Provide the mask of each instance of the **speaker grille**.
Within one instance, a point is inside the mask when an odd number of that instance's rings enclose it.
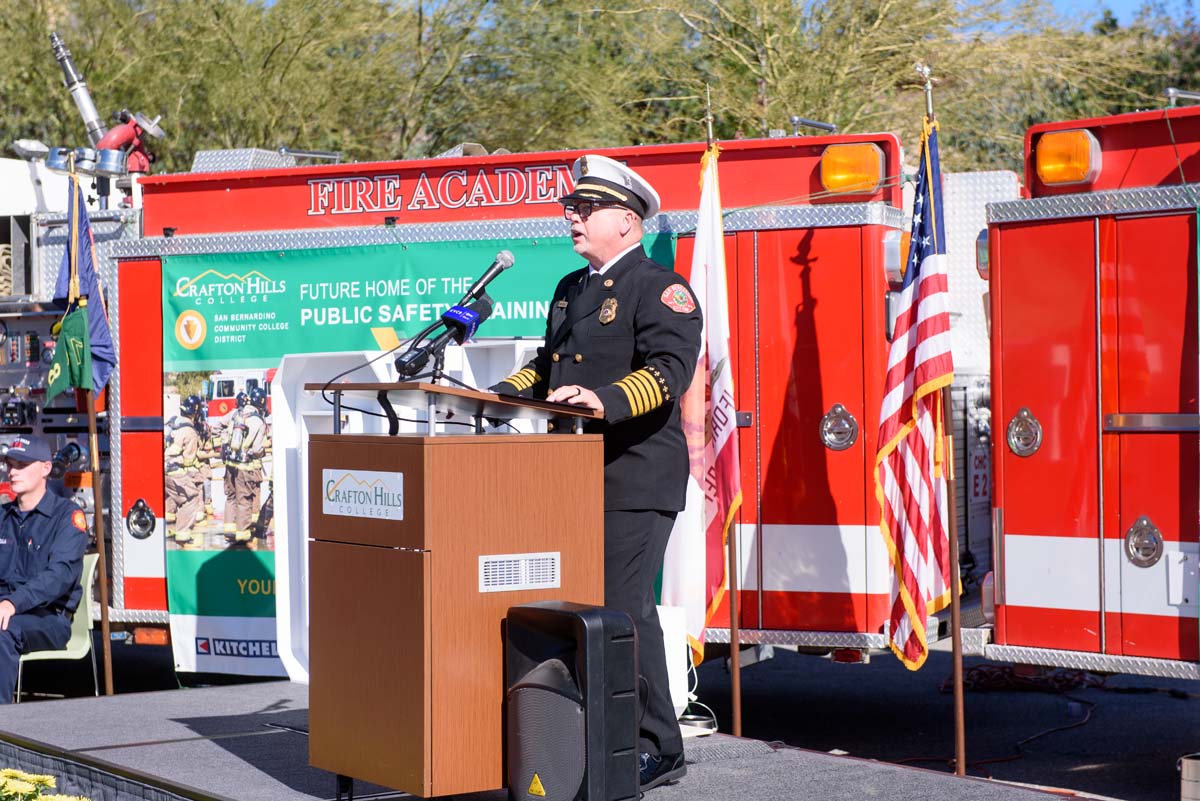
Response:
[[[560,588],[560,552],[496,555],[479,556],[479,592],[491,592]]]
[[[546,688],[526,685],[513,688],[509,694],[508,743],[508,777],[510,796],[514,801],[574,801],[579,794],[585,773],[587,752],[585,744],[584,711],[580,703]]]

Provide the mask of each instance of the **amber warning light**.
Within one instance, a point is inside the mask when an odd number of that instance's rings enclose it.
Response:
[[[827,192],[842,194],[872,194],[879,190],[883,183],[884,173],[884,154],[878,146],[872,143],[859,143],[855,144],[832,145],[824,149],[821,158],[821,182]]]
[[[1089,130],[1076,130],[1049,132],[1040,137],[1035,147],[1036,172],[1042,183],[1051,186],[1085,184],[1093,182],[1101,171],[1102,155],[1098,141]]]

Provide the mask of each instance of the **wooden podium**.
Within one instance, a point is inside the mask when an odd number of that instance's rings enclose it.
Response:
[[[505,787],[503,747],[504,656],[501,625],[509,606],[554,598],[598,605],[603,603],[603,444],[600,435],[449,435],[432,429],[425,435],[312,435],[309,444],[309,543],[310,763],[316,767],[426,797],[491,790]],[[427,384],[342,384],[328,388],[352,397],[426,410],[496,418],[598,417],[590,410]]]

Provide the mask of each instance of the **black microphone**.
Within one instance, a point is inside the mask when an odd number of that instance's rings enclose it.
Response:
[[[395,359],[395,365],[399,378],[411,377],[420,371],[427,363],[430,357],[441,352],[452,340],[461,345],[467,339],[473,336],[478,327],[490,317],[494,306],[492,299],[481,290],[478,298],[464,308],[460,304],[450,308],[441,317],[446,330],[437,337],[418,348],[411,348]]]
[[[485,294],[484,290],[488,284],[505,270],[513,266],[515,259],[512,253],[507,250],[502,250],[496,255],[495,259],[484,274],[478,279],[458,303],[459,306],[478,299]]]

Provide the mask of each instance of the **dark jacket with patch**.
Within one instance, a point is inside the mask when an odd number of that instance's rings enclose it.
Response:
[[[22,517],[17,500],[0,506],[0,599],[12,602],[18,614],[41,608],[73,614],[82,596],[80,583],[83,556],[89,539],[82,511],[77,505],[48,490],[34,509]]]
[[[557,387],[574,384],[593,390],[605,407],[605,420],[589,422],[584,430],[604,435],[606,510],[652,509],[675,512],[683,509],[689,468],[687,448],[680,424],[679,398],[692,381],[702,337],[702,316],[689,286],[681,276],[646,257],[640,247],[625,255],[603,274],[586,281],[588,268],[569,273],[557,284],[552,301],[545,342],[534,359],[492,389],[499,392],[543,399]]]

